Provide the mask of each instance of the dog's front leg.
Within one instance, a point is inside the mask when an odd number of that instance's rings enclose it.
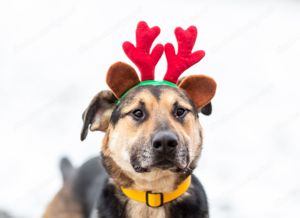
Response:
[[[114,185],[107,182],[103,189],[99,199],[98,202],[97,211],[96,213],[98,216],[94,218],[126,218],[126,201],[122,201],[118,195],[116,188]]]

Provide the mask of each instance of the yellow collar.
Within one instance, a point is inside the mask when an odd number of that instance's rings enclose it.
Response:
[[[129,198],[137,201],[142,202],[147,204],[147,206],[154,207],[159,207],[166,203],[174,200],[179,197],[187,191],[191,183],[191,176],[188,176],[177,188],[175,191],[167,193],[153,193],[150,191],[140,191],[136,190],[128,189],[121,187],[122,192]]]

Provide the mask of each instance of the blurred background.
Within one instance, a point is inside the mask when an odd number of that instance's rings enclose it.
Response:
[[[300,1],[290,0],[213,1],[209,0],[167,1],[149,1],[127,0],[123,1],[77,0],[15,0],[11,1],[0,1],[0,83],[0,208],[18,218],[31,218],[40,217],[46,205],[60,187],[61,181],[58,164],[61,157],[68,156],[77,167],[89,158],[99,154],[103,134],[97,132],[89,135],[86,141],[80,142],[79,137],[82,122],[80,116],[93,96],[99,91],[107,88],[105,81],[106,71],[113,62],[120,61],[130,62],[121,49],[122,41],[135,39],[134,32],[138,21],[145,20],[150,26],[159,25],[162,31],[156,42],[176,42],[173,31],[176,26],[188,27],[195,24],[198,28],[198,38],[194,49],[206,50],[206,57],[198,64],[186,71],[185,75],[194,74],[206,74],[212,76],[218,83],[217,95],[213,100],[213,115],[206,117],[201,115],[200,119],[204,129],[204,149],[196,173],[203,183],[208,195],[212,218],[277,218],[296,217],[300,215],[300,149],[299,145],[300,101],[299,77],[300,71]],[[166,61],[163,56],[157,67],[156,74],[157,79],[162,78],[166,70]]]

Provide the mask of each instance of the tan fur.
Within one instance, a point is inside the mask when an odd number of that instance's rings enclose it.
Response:
[[[166,211],[165,207],[156,208],[152,208],[147,206],[143,203],[138,202],[136,201],[130,200],[127,205],[126,210],[128,218],[147,218],[151,217],[160,218],[164,218],[168,217]]]
[[[126,175],[121,169],[113,160],[113,159],[108,156],[107,156],[105,157],[104,158],[104,164],[109,174],[115,181],[118,185],[119,186],[128,187],[132,186],[132,185],[134,182],[131,178]]]
[[[174,173],[169,171],[154,170],[148,173],[143,173],[143,175],[142,176],[134,174],[135,173],[130,173],[130,176],[134,178],[134,182],[130,188],[143,191],[147,191],[150,190],[154,192],[165,192],[165,193],[174,191],[176,188],[176,182],[178,179],[178,175]]]
[[[79,203],[74,199],[77,199],[73,196],[70,185],[66,184],[65,184],[60,191],[56,194],[54,198],[49,204],[43,216],[43,218],[84,218],[83,214],[82,209]]]

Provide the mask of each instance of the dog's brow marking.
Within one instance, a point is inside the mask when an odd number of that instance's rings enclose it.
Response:
[[[121,114],[124,115],[128,114],[129,113],[135,109],[140,108],[146,107],[145,106],[145,104],[143,100],[141,99],[140,99],[136,102],[134,102],[134,103],[123,108]]]
[[[161,98],[161,102],[167,106],[170,105],[172,110],[174,109],[174,105],[178,105],[185,108],[186,109],[194,112],[194,107],[193,105],[186,96],[183,95],[180,91],[170,90],[170,91],[163,93],[162,92]]]
[[[188,104],[184,101],[176,101],[173,105],[173,107],[178,108],[178,107],[182,107],[190,111],[193,111],[193,107],[189,104]]]

